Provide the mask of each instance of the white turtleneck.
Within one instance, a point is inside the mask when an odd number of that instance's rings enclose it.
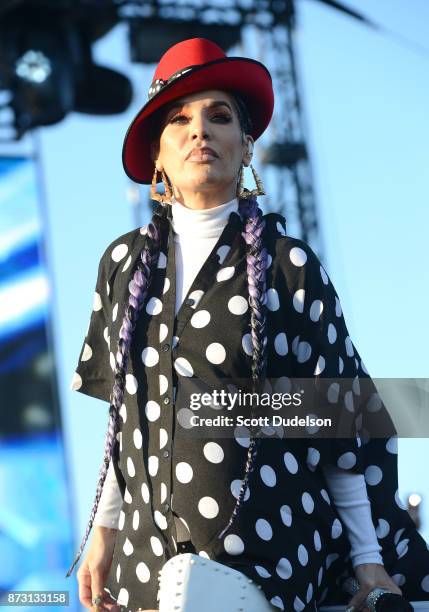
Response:
[[[177,313],[186,296],[193,281],[212,250],[229,219],[230,213],[238,211],[238,198],[234,199],[210,209],[196,210],[185,206],[173,199],[172,208],[172,221],[174,236],[176,267],[176,296],[175,313]],[[380,553],[381,547],[378,542],[371,515],[370,504],[367,494],[365,479],[363,475],[330,465],[322,468],[332,500],[342,521],[346,527],[351,547],[351,559],[353,567],[363,563],[383,563]],[[117,529],[122,500],[112,463],[110,463],[97,512],[93,524]]]
[[[173,199],[172,210],[172,221],[174,233],[176,268],[176,298],[175,313],[177,313],[193,281],[215,245],[227,222],[231,212],[238,212],[238,199],[234,198],[228,202],[209,209],[192,209],[185,206]]]

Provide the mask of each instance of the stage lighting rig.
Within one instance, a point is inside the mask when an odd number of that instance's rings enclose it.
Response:
[[[263,149],[261,153],[261,158],[263,163],[281,167],[294,167],[298,162],[303,160],[306,161],[308,160],[307,148],[304,142],[272,142],[269,146]]]
[[[131,102],[132,94],[131,83],[127,77],[109,68],[96,65],[93,61],[91,47],[92,43],[112,28],[118,21],[115,7],[108,1],[104,8],[91,2],[81,5],[64,0],[56,2],[7,2],[8,10],[3,5],[0,11],[0,91],[9,91],[9,100],[0,107],[10,112],[9,126],[2,122],[2,126],[12,128],[12,139],[17,140],[34,127],[56,124],[72,111],[97,115],[122,113]]]
[[[201,37],[213,40],[226,51],[241,41],[241,29],[240,25],[205,23],[198,19],[192,19],[168,18],[168,28],[165,21],[156,15],[151,17],[135,17],[129,20],[129,34],[131,61],[144,64],[157,63],[165,51],[180,40],[193,37]],[[176,15],[181,11],[176,10]]]

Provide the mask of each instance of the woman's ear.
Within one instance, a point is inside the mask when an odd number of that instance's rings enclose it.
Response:
[[[245,151],[244,160],[243,160],[246,165],[249,165],[251,162],[253,154],[254,142],[254,138],[250,135],[246,135],[246,147]]]

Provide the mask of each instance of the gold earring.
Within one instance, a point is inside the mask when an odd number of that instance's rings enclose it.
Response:
[[[252,190],[248,190],[247,188],[243,187],[243,183],[244,179],[243,172],[244,164],[241,164],[240,168],[238,184],[237,193],[237,198],[247,199],[253,196],[265,195],[264,187],[261,180],[256,171],[251,164],[249,164],[256,184],[256,188]]]
[[[153,176],[151,187],[150,194],[151,199],[158,201],[163,205],[172,203],[172,197],[173,195],[170,186],[169,186],[167,177],[164,171],[161,172],[162,176],[162,181],[164,185],[164,193],[158,193],[156,190],[157,178],[158,170],[155,165],[155,170]]]

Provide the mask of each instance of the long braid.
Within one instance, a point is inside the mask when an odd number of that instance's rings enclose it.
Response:
[[[267,250],[263,243],[263,233],[265,226],[265,222],[262,218],[262,212],[255,197],[248,200],[243,199],[239,201],[239,211],[241,216],[246,218],[245,230],[242,234],[247,246],[247,272],[249,296],[251,311],[250,323],[253,348],[252,367],[252,389],[254,393],[258,391],[263,387],[267,360],[266,351],[267,342],[266,333],[266,284]],[[224,534],[238,516],[248,484],[249,477],[255,466],[258,447],[260,440],[251,434],[244,476],[234,509],[227,525],[219,535],[218,539],[222,538]]]
[[[101,496],[110,460],[113,455],[115,444],[118,444],[117,435],[119,428],[119,412],[122,405],[125,388],[125,380],[130,349],[133,334],[139,314],[146,297],[153,278],[154,272],[158,262],[163,225],[166,219],[167,207],[163,205],[162,209],[157,209],[147,227],[146,243],[140,254],[134,275],[129,284],[129,297],[119,334],[115,363],[114,383],[111,398],[111,404],[109,410],[109,421],[105,441],[104,457],[99,476],[95,499],[87,528],[76,558],[65,576],[69,577],[80,558],[91,530]]]

